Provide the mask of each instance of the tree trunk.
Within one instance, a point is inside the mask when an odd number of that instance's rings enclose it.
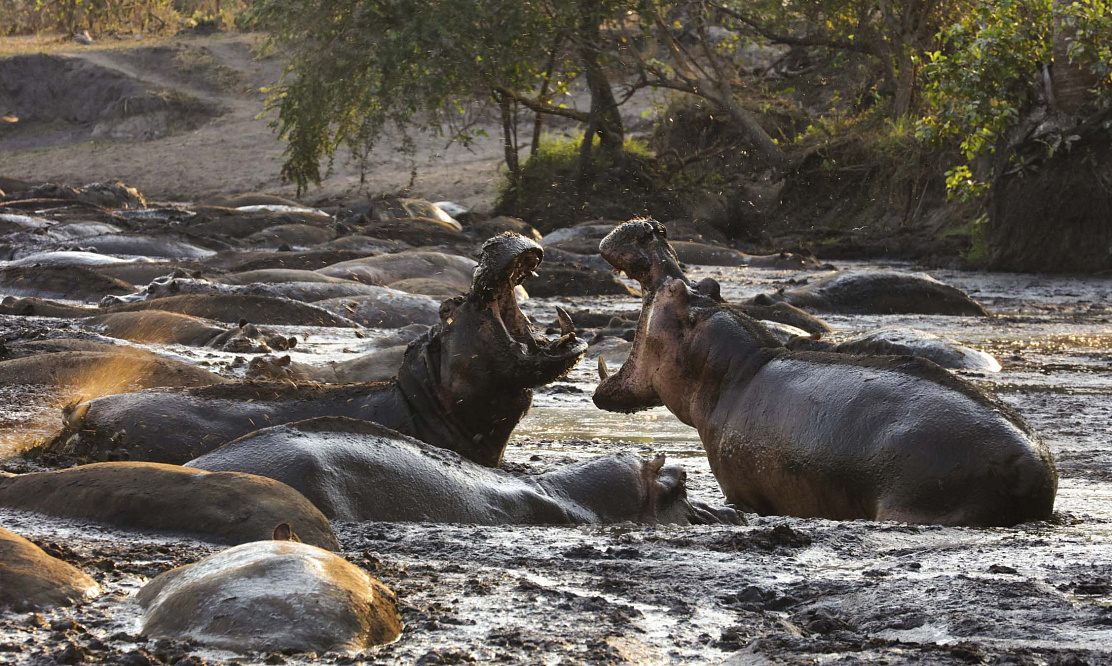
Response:
[[[600,26],[602,19],[601,0],[579,0],[579,27],[578,36],[580,40],[579,53],[583,65],[586,82],[591,95],[591,113],[594,117],[594,125],[603,149],[616,152],[622,149],[624,141],[624,128],[618,106],[609,81],[600,63]]]
[[[726,111],[734,122],[752,144],[757,153],[767,162],[774,172],[774,179],[784,175],[788,164],[788,160],[781,149],[759,123],[753,113],[743,107],[734,98],[731,89],[727,82],[717,86],[708,86],[707,89],[715,89],[718,94],[711,100]]]
[[[498,99],[501,113],[504,153],[510,184],[510,189],[516,198],[517,187],[520,179],[520,167],[518,157],[516,134],[516,121],[511,109],[511,99],[505,95],[499,95]]]
[[[911,57],[906,53],[899,55],[897,68],[895,75],[895,92],[893,104],[893,117],[897,119],[907,115],[911,112],[915,89],[915,68]]]
[[[1052,55],[1051,80],[1054,103],[1056,109],[1069,115],[1081,115],[1094,99],[1090,89],[1097,87],[1098,80],[1091,70],[1088,63],[1069,63],[1069,46],[1076,34],[1076,28],[1065,23],[1064,18],[1065,10],[1072,4],[1072,0],[1053,0],[1054,28]]]

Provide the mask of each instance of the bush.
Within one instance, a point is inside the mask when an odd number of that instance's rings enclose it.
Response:
[[[233,26],[237,16],[250,4],[250,0],[135,0],[127,2],[120,0],[0,0],[0,16],[5,18],[0,24],[0,35],[21,35],[49,32],[74,33],[86,29],[95,34],[114,31],[121,32],[175,32],[180,28],[208,24],[229,28]]]
[[[682,214],[682,208],[675,194],[663,180],[657,164],[644,141],[627,138],[622,153],[613,155],[600,148],[596,140],[590,151],[589,169],[594,178],[580,179],[580,144],[578,140],[546,135],[541,141],[537,150],[522,166],[519,180],[515,184],[507,177],[500,186],[496,213],[521,217],[543,233],[590,219],[624,220],[637,216],[652,216],[663,220]]]

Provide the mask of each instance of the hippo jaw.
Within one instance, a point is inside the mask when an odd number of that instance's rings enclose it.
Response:
[[[533,274],[543,257],[543,249],[533,241],[510,231],[488,240],[484,245],[482,258],[475,271],[472,289],[465,298],[465,304],[448,316],[447,322],[454,322],[464,307],[482,314],[480,326],[491,346],[488,352],[500,358],[505,370],[503,380],[521,388],[535,388],[559,379],[572,369],[586,351],[587,342],[576,337],[573,322],[566,312],[557,307],[561,336],[551,341],[530,323],[520,309],[514,289]]]

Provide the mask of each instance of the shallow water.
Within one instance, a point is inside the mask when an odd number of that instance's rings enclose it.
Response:
[[[753,516],[748,526],[649,527],[629,525],[570,528],[336,523],[347,558],[371,570],[400,593],[406,630],[399,642],[355,656],[390,663],[460,663],[472,660],[518,663],[764,663],[905,663],[1112,663],[1112,311],[1106,310],[1112,279],[928,271],[936,277],[967,290],[997,316],[990,319],[916,316],[826,316],[838,339],[883,326],[911,326],[995,353],[1003,366],[1001,373],[963,373],[966,378],[1000,394],[1046,439],[1058,462],[1061,477],[1055,524],[1031,524],[1009,529],[971,529]],[[630,415],[601,412],[589,400],[598,378],[593,363],[583,362],[566,380],[537,391],[532,411],[520,424],[505,458],[510,470],[539,472],[596,454],[621,451],[666,455],[687,468],[690,496],[711,503],[722,501],[696,433],[662,408]],[[231,655],[136,638],[138,610],[125,597],[157,571],[195,559],[218,548],[174,537],[126,534],[117,530],[0,511],[0,524],[51,545],[101,579],[109,594],[85,608],[44,613],[48,621],[72,615],[107,648],[89,658],[140,650],[173,658],[188,653],[221,663]],[[0,660],[29,661],[36,653],[55,653],[66,640],[86,646],[89,637],[30,626],[23,615],[0,615]],[[375,343],[346,330],[284,327],[283,333],[301,338],[293,359],[311,364],[348,358]],[[805,273],[696,267],[690,276],[717,278],[728,301],[775,289]],[[4,432],[56,426],[42,395],[10,390],[0,395]],[[529,299],[522,307],[542,323],[554,320],[553,303],[605,312],[637,309],[636,299]],[[159,349],[230,376],[243,373],[233,354],[163,346]],[[908,264],[842,262],[841,269],[877,267],[914,271]],[[290,662],[336,661],[338,655],[284,657]],[[261,664],[263,654],[241,661]],[[97,568],[106,557],[115,568]]]

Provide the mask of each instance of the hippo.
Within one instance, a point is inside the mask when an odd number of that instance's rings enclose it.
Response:
[[[561,262],[543,265],[536,271],[537,275],[527,280],[524,286],[531,295],[538,297],[554,297],[596,295],[610,295],[629,296],[635,294],[630,288],[619,280],[609,271],[603,271],[586,265],[570,262]]]
[[[0,361],[0,385],[32,384],[54,386],[70,386],[91,391],[99,395],[153,387],[186,387],[207,386],[223,383],[227,380],[207,370],[185,362],[131,347],[119,346],[110,351],[60,351]]]
[[[0,268],[0,294],[14,296],[49,298],[60,298],[85,301],[96,301],[107,295],[123,295],[133,292],[132,285],[121,280],[105,276],[87,268],[78,266],[9,266]]]
[[[154,391],[105,397],[82,403],[66,411],[63,430],[35,451],[36,455],[62,449],[87,457],[122,448],[134,460],[183,463],[245,434],[266,426],[321,416],[346,416],[376,422],[431,444],[456,451],[468,459],[487,466],[498,466],[512,431],[531,405],[533,388],[552,382],[570,371],[584,353],[588,344],[575,336],[573,321],[564,313],[561,317],[561,337],[550,341],[534,329],[519,308],[513,290],[544,258],[540,245],[509,232],[486,241],[471,289],[466,296],[448,300],[441,305],[441,321],[409,345],[396,379],[385,383],[337,386],[281,383],[250,383],[181,391]]]
[[[769,321],[801,330],[806,334],[818,339],[832,331],[828,324],[799,308],[784,302],[775,302],[761,294],[744,303],[727,303],[722,297],[719,283],[712,278],[704,278],[694,285],[697,291],[734,310],[759,321]]]
[[[716,479],[729,502],[756,513],[848,520],[860,519],[975,526],[1009,525],[1051,517],[1057,486],[1057,470],[1046,444],[1010,406],[929,361],[909,356],[860,357],[818,352],[794,352],[781,345],[763,326],[692,288],[683,275],[658,223],[638,219],[616,229],[599,245],[604,258],[642,284],[643,306],[632,354],[613,376],[600,364],[601,382],[592,396],[597,407],[610,411],[631,412],[663,404],[683,422],[697,428]]]
[[[476,263],[468,258],[439,252],[425,251],[415,251],[384,255],[342,262],[317,270],[322,274],[377,285],[387,286],[391,283],[405,279],[421,277],[438,279],[464,290],[468,289],[472,283],[472,276]]]
[[[362,260],[380,253],[359,249],[317,249],[301,251],[279,251],[271,252],[263,251],[247,253],[237,252],[224,256],[220,264],[229,271],[238,272],[273,269],[318,270],[324,269],[339,263]],[[409,247],[400,243],[398,249]]]
[[[91,248],[100,253],[128,256],[139,256],[170,260],[199,260],[214,256],[216,252],[183,240],[169,237],[134,234],[123,235],[112,234],[81,239],[80,245],[85,248]]]
[[[236,209],[248,206],[283,206],[293,208],[304,208],[301,204],[294,200],[271,194],[253,192],[234,195],[219,195],[204,202],[210,205]]]
[[[237,471],[268,476],[296,488],[332,520],[357,521],[426,522],[481,524],[569,524],[635,522],[686,525],[737,521],[736,513],[727,508],[716,509],[687,501],[684,470],[679,465],[665,465],[664,455],[650,459],[631,454],[600,456],[537,476],[518,477],[501,470],[485,468],[446,450],[410,438],[377,424],[341,417],[324,417],[270,427],[248,434],[186,464],[210,471]]]
[[[120,351],[122,345],[93,339],[77,338],[46,338],[48,339],[26,340],[14,342],[0,342],[0,359],[7,360],[57,352],[95,352],[112,353]]]
[[[233,472],[211,472],[172,465],[140,462],[102,462],[53,471],[0,476],[0,507],[34,512],[53,516],[102,522],[130,530],[151,530],[192,535],[209,542],[233,545],[269,538],[275,525],[284,522],[293,523],[304,542],[331,550],[339,550],[339,544],[327,520],[304,496],[286,485],[265,477]]]
[[[347,361],[329,363],[319,366],[293,362],[288,354],[281,357],[267,356],[256,357],[249,362],[246,377],[251,380],[284,380],[298,382],[341,383],[359,383],[387,381],[396,376],[403,362],[407,345],[399,345],[380,349]]]
[[[377,287],[370,285],[363,285],[375,289],[375,293],[317,301],[317,306],[338,316],[347,318],[363,326],[379,328],[394,328],[416,323],[420,324],[433,325],[439,321],[440,303],[432,297],[407,293],[387,287]]]
[[[109,312],[136,312],[148,310],[158,310],[183,314],[229,323],[237,323],[244,319],[264,325],[285,325],[343,327],[353,327],[354,323],[345,317],[339,316],[312,304],[298,302],[291,299],[240,294],[187,294],[137,302],[117,304],[105,309]]]
[[[409,248],[410,244],[395,240],[382,239],[359,234],[347,235],[319,244],[315,250],[341,250],[358,252],[366,256],[395,252]],[[488,234],[484,239],[494,234]]]
[[[124,296],[107,296],[100,303],[102,308],[121,303],[145,301],[154,298],[184,294],[237,294],[290,299],[309,303],[344,297],[356,297],[382,294],[386,288],[345,280],[313,280],[305,282],[296,282],[229,284],[222,280],[216,281],[167,275],[156,279],[132,294]]]
[[[309,209],[242,209],[204,205],[192,207],[193,216],[186,222],[179,224],[183,231],[196,237],[241,239],[270,227],[291,224],[304,224],[321,227],[332,227],[335,223],[331,216]]]
[[[99,585],[85,573],[73,566],[48,554],[32,542],[0,526],[0,610],[8,609],[21,612],[43,610],[58,606],[67,606],[99,596],[101,592]]]
[[[24,199],[32,199],[45,198],[77,201],[105,208],[144,208],[146,204],[145,197],[134,188],[118,181],[102,183],[90,183],[78,188],[56,183],[49,183],[35,186],[21,192],[13,193],[13,198]]]
[[[465,292],[452,285],[440,280],[428,278],[411,278],[391,283],[390,288],[412,294],[418,294],[443,299],[461,295]]]
[[[119,312],[88,318],[87,322],[109,337],[143,343],[172,344],[213,348],[236,353],[265,353],[272,349],[284,350],[296,345],[296,340],[279,335],[264,332],[244,320],[232,327],[224,327],[207,320],[177,313],[153,310],[138,312]]]
[[[338,278],[330,277],[312,270],[281,268],[242,271],[223,275],[213,278],[214,281],[229,285],[247,285],[259,283],[273,284],[284,283],[304,283],[311,282],[318,283],[349,284],[353,281]]]
[[[143,611],[139,630],[146,637],[193,641],[205,647],[240,652],[326,652],[357,651],[394,641],[401,633],[402,625],[394,592],[366,572],[329,551],[291,539],[250,542],[222,551],[197,562],[162,573],[141,588],[135,597]],[[272,530],[276,538],[290,533],[281,525]]]
[[[57,318],[76,318],[92,316],[99,311],[95,308],[71,305],[34,297],[18,298],[8,296],[0,300],[0,314],[23,316],[35,316]]]
[[[47,234],[50,238],[60,241],[70,241],[105,235],[122,233],[123,229],[115,225],[103,222],[90,221],[88,222],[76,222],[53,225],[47,230]]]
[[[84,250],[55,250],[51,251],[38,252],[24,256],[10,262],[9,266],[18,267],[42,267],[46,266],[59,267],[96,267],[127,263],[137,261],[136,256],[126,259]]]
[[[214,279],[211,275],[218,272],[203,264],[196,262],[160,262],[139,261],[95,267],[95,271],[102,275],[120,280],[134,286],[145,285],[156,279],[172,274],[179,274],[183,276],[198,277],[205,275],[210,275],[210,279]]]
[[[753,303],[763,298],[775,302],[785,302],[808,311],[853,314],[906,314],[988,316],[984,308],[963,292],[922,273],[911,274],[888,271],[839,272],[818,276],[807,284],[787,290],[781,289],[773,294],[757,296]]]
[[[365,234],[373,237],[403,242],[416,247],[460,244],[469,242],[469,238],[462,234],[459,223],[454,221],[450,222],[429,217],[408,217],[404,218],[396,218],[368,223],[364,229]]]
[[[336,238],[336,230],[315,225],[297,224],[287,224],[269,227],[248,236],[244,239],[256,247],[277,249],[282,246],[297,247],[311,247],[327,242]]]
[[[929,359],[943,368],[990,372],[999,372],[1002,366],[992,355],[963,345],[954,340],[914,329],[902,328],[884,328],[862,334],[838,343],[817,341],[809,337],[794,337],[786,341],[786,346],[796,351],[825,351],[858,355],[908,355]]]
[[[464,228],[464,232],[473,237],[479,239],[486,238],[507,231],[513,231],[537,242],[542,241],[542,236],[538,230],[531,225],[518,218],[503,216],[498,216],[489,219],[475,220],[470,221]]]

